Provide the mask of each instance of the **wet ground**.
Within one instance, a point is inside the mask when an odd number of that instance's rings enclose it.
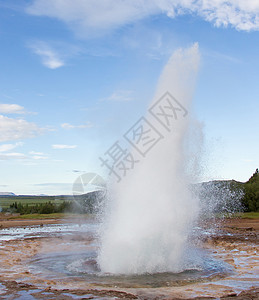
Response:
[[[259,268],[258,245],[258,228],[259,220],[251,222],[240,220],[231,220],[221,224],[217,230],[208,231],[203,228],[196,228],[196,234],[201,236],[196,245],[196,249],[202,258],[198,265],[180,274],[160,274],[125,277],[121,276],[104,276],[100,274],[95,261],[97,242],[96,230],[98,225],[93,220],[80,224],[52,224],[6,228],[0,230],[0,299],[185,299],[189,298],[196,299],[216,299],[228,297],[234,297],[238,299],[259,299]],[[196,255],[189,252],[189,256]]]

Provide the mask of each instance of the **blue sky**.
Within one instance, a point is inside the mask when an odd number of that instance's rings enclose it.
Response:
[[[100,166],[99,157],[140,117],[144,114],[153,96],[160,73],[173,51],[181,47],[188,47],[197,41],[201,54],[201,63],[193,103],[193,114],[202,123],[204,136],[203,174],[201,180],[226,179],[247,180],[259,165],[257,131],[259,127],[259,83],[259,5],[257,0],[240,1],[199,1],[145,0],[141,1],[63,0],[6,1],[0,0],[0,43],[1,47],[0,64],[0,190],[22,194],[60,194],[71,193],[72,184],[79,175],[85,172],[96,172],[103,175],[104,170]]]

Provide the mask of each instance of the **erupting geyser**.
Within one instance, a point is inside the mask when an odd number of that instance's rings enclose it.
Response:
[[[199,208],[199,202],[190,192],[190,175],[186,170],[188,164],[188,155],[186,151],[186,138],[191,122],[189,112],[188,116],[175,119],[171,131],[163,131],[163,137],[135,167],[120,183],[114,184],[106,211],[104,223],[104,229],[101,235],[101,245],[97,261],[102,272],[116,274],[136,274],[166,272],[180,272],[189,267],[185,259],[186,247],[190,231],[197,216]],[[187,111],[190,111],[192,94],[199,63],[199,56],[198,45],[194,44],[191,48],[177,50],[170,58],[161,75],[153,102],[154,103],[164,94],[168,92],[175,97]],[[159,132],[163,130],[162,126],[158,121],[155,125]],[[148,114],[147,119],[152,118]]]

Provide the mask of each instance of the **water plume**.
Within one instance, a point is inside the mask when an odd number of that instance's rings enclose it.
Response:
[[[159,122],[155,123],[156,128],[163,133],[164,138],[152,148],[149,152],[121,182],[113,185],[106,209],[104,224],[104,229],[101,235],[101,245],[97,261],[102,272],[116,274],[136,274],[166,272],[179,272],[187,268],[185,257],[185,251],[190,231],[198,213],[199,208],[198,199],[192,196],[189,186],[191,175],[186,173],[186,157],[185,140],[189,129],[192,123],[190,117],[191,101],[197,72],[199,64],[199,55],[198,44],[194,44],[192,47],[175,51],[164,68],[159,80],[157,88],[151,106],[164,94],[168,91],[189,112],[188,116],[175,119],[171,130],[167,132]],[[148,113],[146,118],[155,124]]]

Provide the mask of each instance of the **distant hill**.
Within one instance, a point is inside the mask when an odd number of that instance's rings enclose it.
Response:
[[[11,192],[0,192],[0,196],[8,196],[6,197],[11,196],[17,196],[13,193]]]
[[[257,169],[247,182],[241,182],[233,180],[224,180],[220,181],[218,180],[207,182],[200,183],[196,186],[201,202],[206,203],[205,209],[209,210],[220,211],[226,211],[226,212],[242,210],[247,212],[252,211],[259,211],[259,170]]]
[[[211,185],[222,186],[226,185],[238,187],[245,185],[243,184],[245,183],[241,182],[231,179],[233,180],[216,180],[205,182],[199,183],[199,185],[209,186]]]
[[[242,201],[244,196],[244,183],[233,180],[216,180],[214,181],[204,182],[197,184],[194,188],[195,195],[199,196],[201,207],[201,211],[205,213],[206,215],[218,213],[225,213],[230,214],[244,210]]]

